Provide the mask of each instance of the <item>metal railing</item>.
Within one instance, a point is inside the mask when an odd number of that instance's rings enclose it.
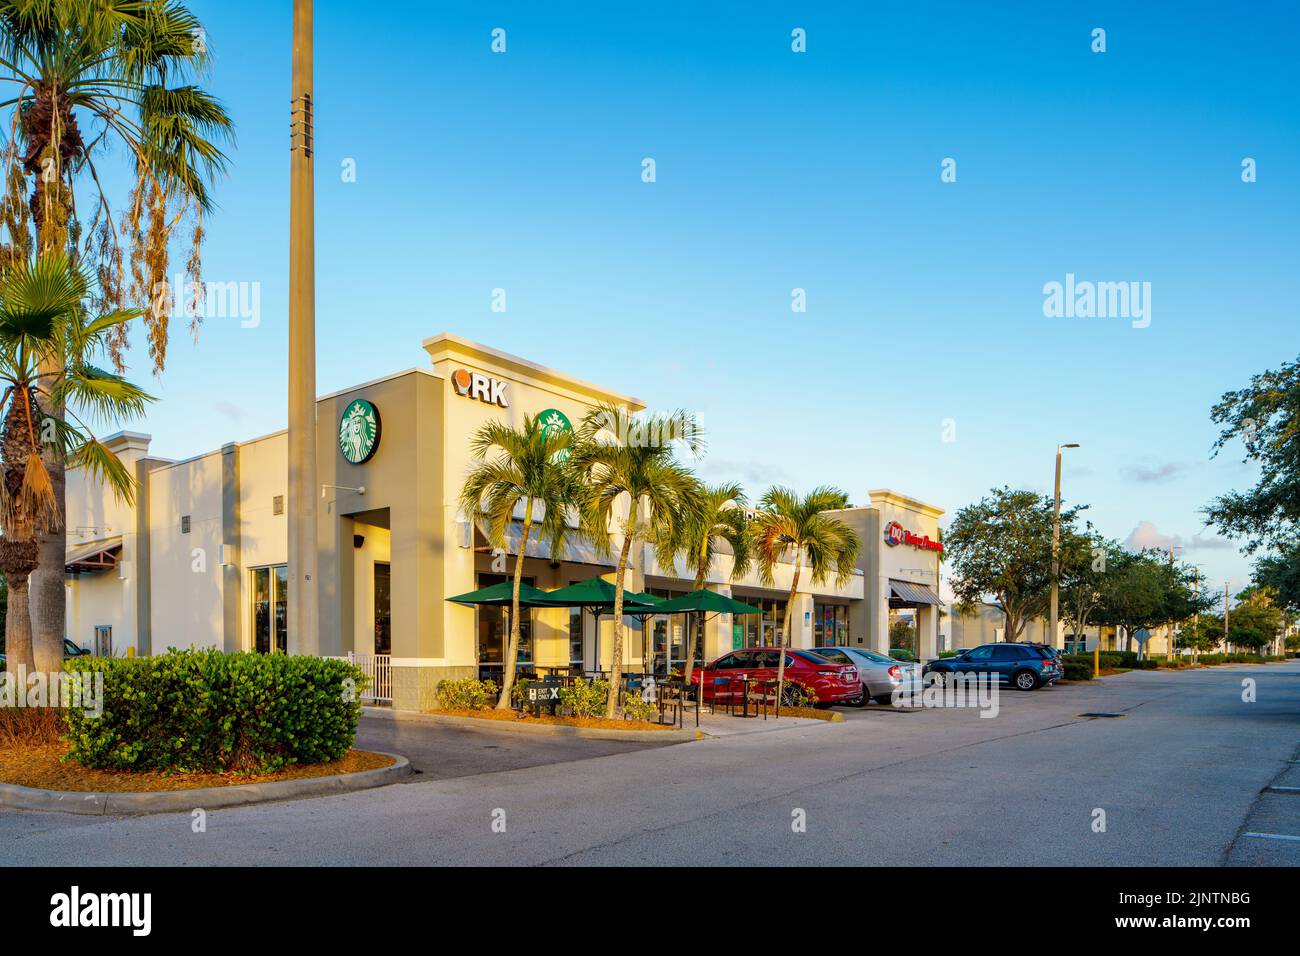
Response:
[[[350,652],[344,657],[332,658],[346,660],[357,665],[368,679],[367,685],[359,697],[363,703],[377,703],[392,704],[392,672],[391,655],[383,655]]]

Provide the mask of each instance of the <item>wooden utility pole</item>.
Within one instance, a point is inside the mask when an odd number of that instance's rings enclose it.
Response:
[[[287,641],[290,654],[318,654],[317,610],[316,441],[314,291],[313,0],[294,0],[291,120],[291,205],[288,402],[288,564]]]

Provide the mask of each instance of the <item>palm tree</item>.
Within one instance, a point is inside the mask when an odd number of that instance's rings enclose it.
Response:
[[[43,645],[34,646],[29,605],[29,577],[39,563],[37,535],[60,528],[61,516],[41,450],[51,446],[61,462],[79,467],[129,500],[134,492],[132,479],[122,462],[95,438],[82,416],[109,420],[140,413],[150,396],[117,375],[94,367],[91,360],[118,328],[140,313],[119,311],[92,318],[83,309],[88,281],[59,254],[41,258],[34,266],[14,265],[0,280],[0,473],[0,573],[4,573],[10,596],[5,620],[7,665],[11,670],[20,665],[46,673],[62,669],[62,642],[51,655]],[[51,382],[39,373],[52,354],[59,356],[64,372]],[[43,414],[42,407],[55,401],[66,408],[66,421]]]
[[[702,589],[723,542],[729,544],[733,557],[730,579],[735,580],[747,572],[751,562],[751,532],[744,508],[746,498],[739,484],[731,483],[714,486],[703,486],[701,490],[702,510],[685,530],[684,550],[687,568],[695,571],[694,592]],[[684,678],[685,686],[690,684],[697,641],[698,622],[693,621],[690,628]]]
[[[686,530],[702,508],[699,484],[691,472],[674,459],[673,444],[678,440],[697,455],[704,443],[694,417],[684,412],[638,418],[616,406],[602,405],[589,412],[582,425],[570,464],[587,486],[579,510],[582,530],[601,554],[608,554],[611,529],[621,537],[615,583],[613,658],[606,717],[614,718],[621,709],[622,656],[624,643],[623,604],[626,572],[634,539],[644,540],[654,545],[660,566],[671,567]],[[627,503],[627,517],[615,520],[615,504]]]
[[[844,492],[829,486],[818,487],[802,499],[790,488],[775,486],[763,494],[755,520],[755,539],[760,573],[765,583],[772,584],[774,568],[783,556],[789,554],[795,563],[784,619],[783,646],[790,647],[792,610],[806,560],[812,584],[821,584],[833,573],[840,585],[846,583],[855,567],[860,545],[856,532],[842,521],[824,512],[848,507],[848,497]],[[785,654],[781,653],[778,666],[778,689],[783,687]]]
[[[506,532],[518,508],[523,506],[523,525],[514,567],[510,633],[505,657],[502,687],[497,709],[508,709],[515,678],[521,631],[520,594],[523,567],[530,535],[540,506],[540,535],[549,541],[551,556],[559,553],[567,527],[567,512],[575,505],[581,487],[564,461],[573,448],[574,434],[570,431],[549,431],[537,417],[527,415],[518,429],[496,420],[483,425],[471,440],[473,467],[461,491],[461,509],[467,517],[483,516],[487,521],[490,544],[504,549]]]
[[[16,201],[25,181],[30,181],[29,206],[38,255],[59,254],[92,264],[97,309],[113,311],[130,304],[144,309],[149,351],[156,374],[164,367],[171,293],[167,283],[170,240],[183,222],[190,229],[187,268],[190,329],[196,333],[202,296],[200,256],[204,215],[213,209],[208,187],[226,165],[220,145],[230,140],[233,124],[218,101],[194,82],[210,63],[203,25],[181,0],[0,0],[0,80],[12,83],[13,93],[0,104],[12,110],[5,170],[7,207]],[[44,460],[61,521],[51,532],[38,536],[41,557],[31,588],[36,644],[61,651],[64,634],[64,461],[51,446],[44,446]],[[115,151],[131,164],[134,185],[117,224],[96,159]],[[122,373],[128,323],[111,325],[104,337],[117,372]],[[52,351],[41,371],[51,381],[61,376],[61,353]],[[58,404],[44,404],[44,414],[62,421],[65,411]],[[10,246],[27,249],[31,239],[10,235]],[[87,187],[80,208],[76,202],[78,186]],[[12,230],[12,215],[0,218]]]

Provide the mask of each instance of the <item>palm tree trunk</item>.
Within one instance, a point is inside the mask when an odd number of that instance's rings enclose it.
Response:
[[[6,669],[15,675],[21,665],[30,673],[37,670],[33,652],[33,639],[28,597],[29,593],[28,577],[27,573],[5,573],[8,589],[8,602],[5,621]]]
[[[683,687],[689,687],[692,675],[694,658],[697,644],[697,634],[698,624],[693,614],[688,614],[688,621],[690,625],[688,640],[687,654],[684,672]],[[692,591],[698,591],[702,589],[706,572],[702,570],[697,573]]]
[[[66,477],[63,458],[54,444],[43,444],[42,458],[51,482],[59,517],[57,530],[39,535],[39,563],[30,580],[31,633],[37,669],[47,672],[61,670],[66,623],[65,560]],[[35,178],[33,202],[39,206],[37,248],[40,254],[66,252],[69,245],[68,225],[72,208],[72,193],[62,176],[64,158],[60,150],[60,138],[72,119],[63,115],[68,108],[56,103],[55,115],[61,117],[50,143],[42,154],[42,170]],[[40,363],[42,385],[47,388],[64,373],[63,356],[53,352]],[[45,413],[60,420],[65,416],[62,404],[41,401]],[[47,177],[44,170],[51,168],[59,175]],[[57,100],[58,90],[51,93]]]
[[[607,700],[606,717],[612,719],[616,717],[621,710],[621,660],[623,652],[623,606],[624,582],[632,540],[632,530],[630,527],[625,533],[616,574],[616,586],[614,610],[614,636],[610,677],[610,686]]]
[[[511,691],[515,681],[517,659],[521,636],[520,603],[520,593],[522,574],[528,540],[530,535],[533,513],[533,498],[528,498],[520,543],[516,558],[514,573],[511,612],[511,626],[506,657],[504,662],[502,691],[496,709],[503,710],[510,708]]]
[[[778,659],[777,691],[775,706],[775,714],[779,717],[782,692],[784,680],[785,650],[790,644],[790,632],[793,603],[796,596],[801,572],[802,553],[800,552],[796,562],[791,588],[784,617],[783,632]]]

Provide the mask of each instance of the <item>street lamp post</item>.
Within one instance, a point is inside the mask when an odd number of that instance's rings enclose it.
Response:
[[[1049,641],[1054,647],[1058,629],[1059,581],[1059,519],[1061,499],[1062,448],[1079,448],[1079,443],[1067,443],[1057,445],[1055,463],[1054,506],[1052,541],[1052,574],[1050,598],[1049,631]]]

